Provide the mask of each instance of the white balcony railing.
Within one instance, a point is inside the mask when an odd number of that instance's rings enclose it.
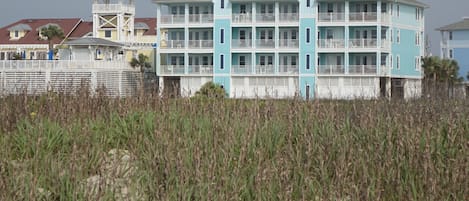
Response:
[[[275,70],[274,65],[256,65],[255,68],[255,73],[258,74],[274,74],[275,72]]]
[[[184,65],[162,65],[161,64],[160,69],[161,74],[167,74],[171,75],[178,74],[185,74],[185,69]]]
[[[321,22],[344,22],[345,20],[345,13],[331,12],[329,13],[319,13],[318,16],[318,21]]]
[[[345,46],[345,40],[343,39],[319,39],[318,42],[318,47],[321,48],[329,48],[333,49],[338,48],[344,48]]]
[[[192,25],[193,23],[198,24],[213,23],[214,19],[214,15],[212,14],[193,14],[189,15],[189,21]]]
[[[298,74],[299,72],[299,67],[296,65],[280,65],[278,71],[281,74]]]
[[[275,41],[270,39],[259,39],[257,40],[256,41],[256,47],[259,48],[275,48]]]
[[[391,41],[386,39],[382,39],[381,42],[381,48],[386,49],[390,49],[391,47]]]
[[[162,15],[160,18],[160,24],[170,25],[179,24],[185,24],[185,15]]]
[[[350,39],[349,42],[349,48],[377,48],[377,40],[375,39]]]
[[[93,8],[92,6],[93,12],[100,13],[118,13],[123,11],[127,13],[130,13],[135,14],[135,8],[136,7],[123,4],[93,4]]]
[[[232,17],[232,21],[234,24],[241,23],[241,24],[248,23],[252,23],[252,14],[248,13],[244,13],[246,14],[233,14]]]
[[[36,70],[59,69],[85,69],[89,68],[102,69],[121,69],[126,68],[130,69],[131,68],[128,62],[124,61],[101,61],[97,60],[97,61],[82,60],[76,61],[78,60],[5,60],[0,62],[0,70]]]
[[[376,22],[377,20],[377,13],[375,12],[351,12],[349,15],[349,21],[354,22]]]
[[[211,65],[189,65],[188,68],[188,74],[212,74],[213,72],[213,66]]]
[[[377,73],[377,66],[375,65],[350,65],[349,68],[349,74],[367,75],[376,75]]]
[[[184,49],[185,47],[185,41],[183,40],[162,40],[161,43],[160,48],[163,49]]]
[[[250,65],[232,65],[231,68],[231,73],[234,74],[252,74],[252,66]]]
[[[299,14],[297,13],[280,13],[279,16],[279,21],[282,22],[295,22],[297,23],[299,19]]]
[[[292,48],[294,49],[299,48],[299,40],[297,39],[280,39],[279,42],[279,47],[282,48]]]
[[[345,74],[345,67],[342,65],[319,65],[317,69],[318,74],[325,75],[343,74]]]
[[[189,48],[200,49],[209,49],[213,48],[213,40],[190,40],[189,43]]]
[[[252,48],[252,40],[246,39],[241,40],[239,39],[236,39],[232,40],[232,46],[233,48],[250,49]]]
[[[265,13],[261,14],[257,14],[256,17],[256,22],[264,23],[275,22],[275,14],[273,13]]]
[[[381,65],[380,72],[381,76],[390,76],[391,74],[391,72],[392,68],[386,65]]]

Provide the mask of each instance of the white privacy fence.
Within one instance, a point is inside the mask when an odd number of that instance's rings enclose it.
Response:
[[[100,89],[104,89],[106,95],[114,97],[125,97],[135,95],[140,87],[141,79],[141,75],[140,71],[125,66],[123,62],[113,64],[114,68],[111,67],[111,62],[105,65],[105,63],[89,61],[87,65],[85,62],[75,62],[75,64],[79,63],[82,65],[76,66],[72,65],[68,66],[56,65],[62,62],[52,61],[31,62],[17,61],[8,61],[4,62],[0,62],[0,96],[22,94],[33,95],[39,95],[51,91],[70,94],[74,94],[79,90],[88,90],[93,93]]]

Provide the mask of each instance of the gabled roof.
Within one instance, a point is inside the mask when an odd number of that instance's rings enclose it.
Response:
[[[61,28],[64,33],[64,36],[69,36],[71,33],[83,21],[79,18],[69,18],[65,19],[24,19],[11,24],[4,27],[0,28],[0,45],[11,44],[48,44],[48,40],[41,40],[39,36],[39,28],[46,25],[51,24],[55,24]],[[9,36],[10,29],[15,29],[19,27],[26,28],[28,31],[25,36],[17,40],[10,40],[10,34]],[[51,41],[54,44],[60,44],[63,39],[55,39]]]
[[[149,27],[146,23],[142,22],[137,22],[139,23],[135,23],[134,28],[137,30],[148,30],[149,28]]]
[[[135,18],[135,25],[134,29],[139,29],[137,28],[137,24],[139,24],[144,23],[148,28],[143,35],[149,36],[154,35],[156,35],[156,30],[157,22],[156,18]]]
[[[84,38],[72,39],[74,40],[67,41],[63,44],[69,45],[82,46],[90,46],[88,45],[97,46],[101,46],[116,47],[120,47],[124,46],[123,44],[114,42],[109,40],[99,38],[85,37]]]
[[[16,25],[9,28],[8,27],[8,31],[30,31],[32,30],[30,26],[26,24],[18,24]]]
[[[458,22],[441,27],[436,30],[442,31],[446,31],[461,30],[469,30],[469,17],[465,17],[467,18],[463,18],[463,20]]]
[[[427,8],[430,6],[428,5],[423,3],[417,0],[396,0],[396,1],[401,3],[408,4],[412,5],[419,6]]]

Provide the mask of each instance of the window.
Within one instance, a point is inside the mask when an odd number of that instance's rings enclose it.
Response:
[[[337,56],[336,59],[336,65],[341,66],[342,64],[342,57],[341,56]]]
[[[306,43],[310,43],[310,37],[311,29],[310,28],[306,28]]]
[[[239,59],[239,65],[243,67],[246,65],[246,57],[244,56],[240,56]]]
[[[111,30],[106,30],[105,33],[105,38],[111,38],[112,36],[112,34]]]
[[[266,64],[265,60],[265,56],[260,56],[260,64],[261,66],[265,66],[265,62]]]
[[[308,53],[306,56],[306,69],[309,70],[310,68],[310,56]]]
[[[273,40],[273,30],[269,30],[268,33],[268,38],[269,40]]]
[[[381,6],[381,11],[382,13],[386,13],[387,11],[387,4],[386,3],[382,3]]]
[[[390,33],[390,37],[391,43],[394,42],[394,38],[393,35],[394,37],[393,31],[391,28]]]
[[[394,56],[390,55],[390,65],[392,69],[393,67],[393,57]]]
[[[381,55],[381,66],[386,66],[386,62],[387,58],[385,55]]]
[[[449,33],[449,40],[453,40],[453,32],[451,30]]]
[[[419,57],[415,57],[415,70],[419,70],[420,68],[420,58]]]
[[[246,10],[246,4],[242,4],[241,6],[240,4],[240,13],[242,14],[246,14],[247,13]]]
[[[311,0],[306,0],[306,7],[311,7]]]
[[[293,40],[297,40],[297,32],[293,30],[291,33],[291,39]]]
[[[452,59],[453,59],[453,51],[451,48],[449,51],[449,58]]]
[[[223,44],[224,44],[224,39],[225,35],[224,37],[225,33],[224,35],[224,29],[220,29],[220,43]]]
[[[220,0],[221,2],[221,9],[224,9],[225,7],[225,1],[224,0]]]
[[[273,65],[273,56],[268,56],[267,60],[268,59],[267,65],[268,64],[269,65]]]
[[[222,53],[220,56],[220,69],[222,69],[223,71],[224,67],[224,56]]]
[[[396,43],[400,43],[400,30],[397,30]]]
[[[17,38],[19,37],[19,31],[16,30],[14,33],[14,37]]]
[[[295,56],[291,56],[291,66],[296,66],[297,64],[297,57]]]
[[[333,4],[332,3],[328,3],[327,6],[327,11],[328,13],[332,13],[333,11]]]
[[[418,31],[415,35],[415,44],[418,46],[420,46],[420,34]]]
[[[400,15],[400,5],[398,4],[396,8],[396,13],[398,18]]]
[[[396,68],[399,69],[400,69],[400,57],[398,54],[396,57]]]
[[[372,30],[371,33],[371,38],[373,39],[377,39],[377,30]]]

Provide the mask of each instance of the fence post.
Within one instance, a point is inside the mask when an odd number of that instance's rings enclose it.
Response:
[[[117,71],[119,72],[118,75],[118,83],[119,81],[118,86],[119,86],[118,91],[118,96],[121,97],[123,93],[122,90],[122,79],[123,71],[121,70],[122,71]]]
[[[95,71],[91,71],[90,86],[91,94],[94,95],[95,95],[96,92],[98,87],[97,84],[98,83],[97,80],[97,72]]]

